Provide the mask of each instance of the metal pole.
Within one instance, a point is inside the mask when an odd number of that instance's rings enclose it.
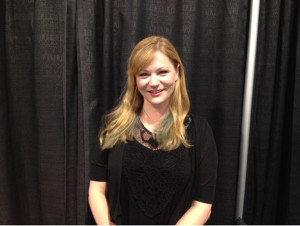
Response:
[[[247,169],[248,151],[249,143],[250,127],[251,115],[252,102],[253,88],[255,67],[256,49],[257,38],[258,28],[259,12],[260,0],[252,0],[251,3],[250,21],[248,42],[246,70],[245,79],[245,84],[243,104],[243,111],[241,133],[240,155],[239,164],[238,186],[237,191],[236,214],[236,219],[243,217],[244,201],[245,193],[246,177]]]

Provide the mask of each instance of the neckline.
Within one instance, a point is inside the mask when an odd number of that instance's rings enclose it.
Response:
[[[152,136],[153,136],[153,133],[145,127],[141,120],[140,119],[140,124],[142,128],[140,128],[144,130]]]

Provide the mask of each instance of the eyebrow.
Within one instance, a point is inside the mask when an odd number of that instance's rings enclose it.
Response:
[[[160,67],[156,69],[156,71],[163,70],[171,70],[167,67]],[[141,72],[150,72],[146,69],[142,69],[144,70],[141,70]]]

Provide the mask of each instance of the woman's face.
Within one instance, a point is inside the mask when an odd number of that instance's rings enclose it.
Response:
[[[175,88],[175,84],[177,80],[178,76],[178,72],[179,64],[176,69],[173,64],[167,56],[161,52],[157,51],[155,54],[153,59],[150,64],[136,75],[136,81],[137,87],[144,99],[144,107],[146,105],[150,107],[164,107],[169,106],[171,97]]]

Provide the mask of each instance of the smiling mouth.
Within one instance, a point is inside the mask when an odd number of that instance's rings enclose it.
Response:
[[[151,94],[157,94],[163,91],[164,90],[153,90],[149,91]]]

